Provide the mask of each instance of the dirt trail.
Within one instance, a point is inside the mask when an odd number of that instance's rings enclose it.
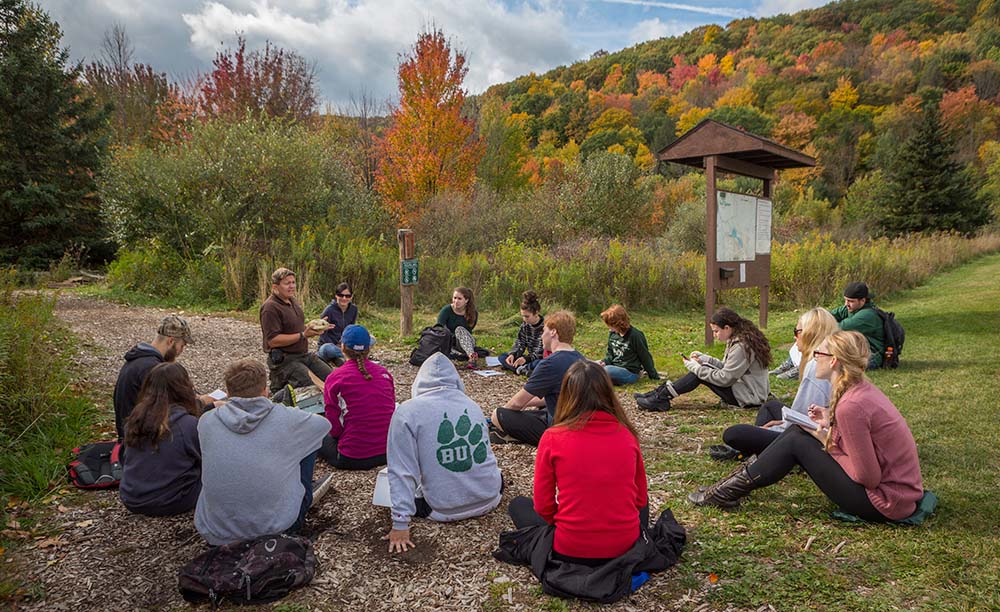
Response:
[[[315,540],[320,567],[312,584],[283,601],[299,603],[312,610],[480,609],[491,597],[505,609],[533,609],[539,605],[537,584],[526,569],[499,563],[491,557],[499,532],[512,527],[504,509],[513,495],[531,495],[534,449],[523,445],[498,445],[495,449],[507,485],[500,508],[484,517],[446,525],[416,518],[412,532],[418,548],[403,555],[389,555],[381,538],[390,526],[388,510],[370,504],[376,472],[337,472],[333,490],[309,513],[305,532]],[[193,513],[170,518],[150,518],[131,514],[121,505],[115,492],[70,492],[61,511],[53,510],[41,528],[59,536],[55,544],[25,546],[18,552],[18,565],[27,569],[30,582],[40,587],[42,598],[18,608],[25,610],[171,610],[188,608],[176,589],[176,570],[207,548],[193,526]],[[77,358],[84,368],[86,380],[102,391],[109,432],[114,435],[110,395],[124,353],[138,341],[149,341],[167,310],[119,305],[73,295],[60,296],[56,312],[83,340]],[[222,386],[222,372],[229,361],[243,357],[262,358],[259,325],[225,317],[188,315],[196,343],[185,350],[179,360],[190,372],[199,392]],[[523,381],[515,376],[484,378],[463,371],[468,394],[487,411],[510,397]],[[655,579],[634,596],[609,609],[673,609],[692,606],[692,601],[664,601],[671,579]],[[408,400],[415,369],[400,354],[377,346],[373,356],[394,374],[398,401]],[[640,428],[654,427],[653,417],[635,415]],[[495,596],[507,593],[509,585],[513,604],[501,603]],[[329,469],[320,461],[316,467],[322,475]]]

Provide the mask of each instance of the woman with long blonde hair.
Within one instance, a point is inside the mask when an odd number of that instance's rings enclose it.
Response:
[[[922,481],[916,445],[904,418],[888,398],[868,380],[864,373],[869,360],[868,341],[860,333],[838,331],[821,342],[812,352],[817,378],[830,381],[832,389],[829,409],[813,404],[809,409],[809,416],[819,427],[808,431],[800,426],[790,427],[763,451],[755,462],[744,464],[728,477],[705,489],[690,494],[689,498],[695,505],[735,506],[754,489],[775,484],[799,464],[823,492],[845,512],[873,522],[903,519],[912,514],[923,494]]]
[[[806,415],[811,404],[827,407],[831,390],[829,381],[816,378],[816,365],[812,353],[819,343],[838,330],[837,322],[825,308],[818,307],[801,314],[794,331],[795,345],[802,354],[799,371],[800,385],[789,410]],[[789,426],[783,419],[782,410],[787,407],[779,400],[769,400],[762,405],[757,414],[755,425],[739,424],[727,428],[723,434],[724,444],[710,447],[709,452],[713,458],[721,460],[745,457],[760,453]]]
[[[647,479],[636,430],[621,406],[608,375],[600,364],[582,359],[571,366],[563,379],[553,424],[541,437],[536,458],[533,498],[517,497],[510,504],[509,511],[517,529],[532,525],[554,525],[553,558],[594,566],[605,563],[627,552],[640,536],[640,526],[648,523]]]

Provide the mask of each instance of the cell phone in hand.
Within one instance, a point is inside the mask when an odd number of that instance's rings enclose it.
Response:
[[[689,360],[690,358],[682,352],[677,353],[682,357],[683,360]]]

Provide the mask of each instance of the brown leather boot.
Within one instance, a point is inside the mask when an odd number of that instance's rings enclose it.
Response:
[[[712,505],[722,508],[732,508],[738,506],[743,497],[747,496],[756,486],[747,469],[747,464],[743,464],[732,474],[712,485],[703,491],[699,490],[688,495],[689,501],[697,506]]]

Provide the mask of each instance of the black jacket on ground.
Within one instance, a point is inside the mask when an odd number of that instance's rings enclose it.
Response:
[[[529,526],[518,530],[501,533],[499,548],[492,554],[496,559],[512,564],[529,566],[532,572],[539,580],[545,593],[564,598],[576,598],[606,603],[616,602],[632,592],[632,575],[641,572],[656,572],[664,570],[676,564],[686,542],[686,531],[675,519],[668,508],[661,515],[652,529],[644,529],[632,547],[622,555],[598,567],[593,567],[552,558],[554,531],[554,525]]]
[[[114,389],[113,399],[116,428],[119,442],[124,439],[124,426],[126,420],[135,407],[141,387],[149,371],[156,365],[163,362],[164,358],[153,346],[146,343],[140,343],[128,351],[124,357],[126,363],[120,371]]]

